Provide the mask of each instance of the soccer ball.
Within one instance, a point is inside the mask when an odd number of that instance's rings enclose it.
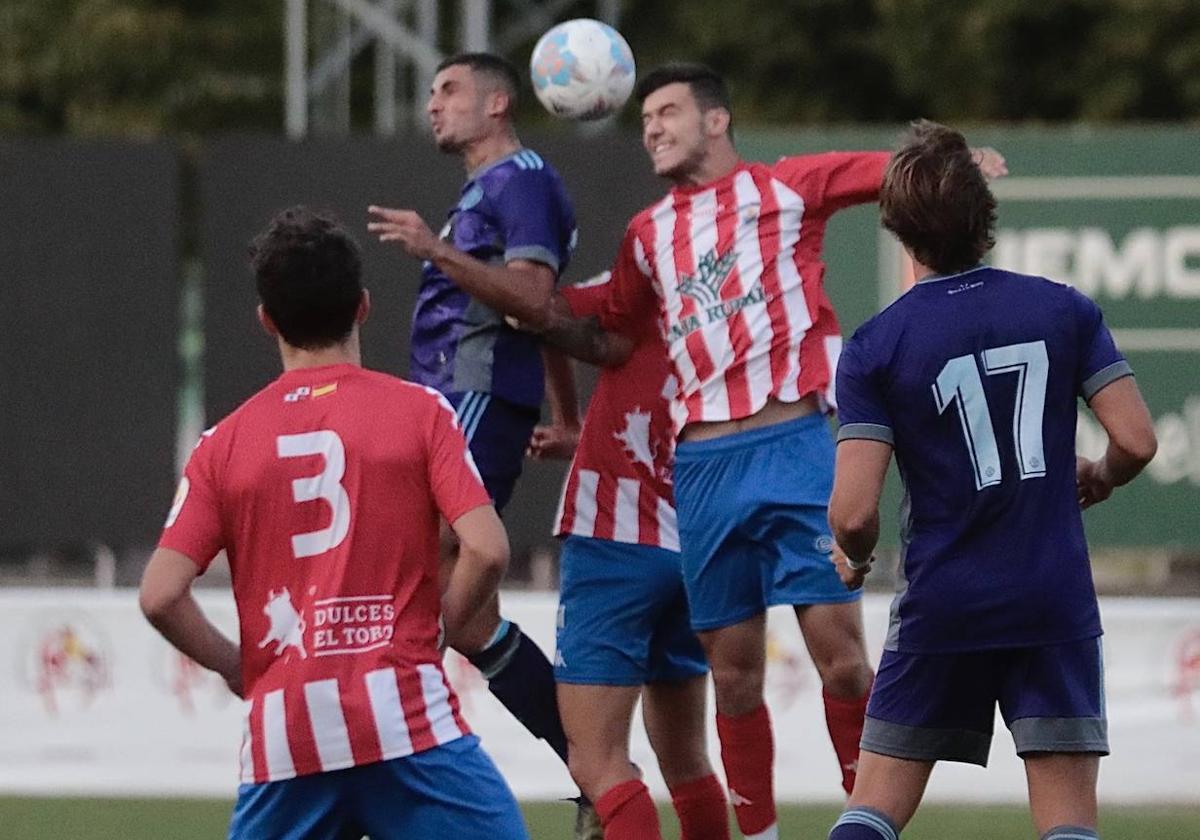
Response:
[[[619,32],[601,21],[579,17],[559,24],[544,33],[535,46],[531,58],[531,76],[535,94],[543,105],[554,115],[577,120],[591,120],[607,116],[623,106],[631,94],[635,79],[635,65],[631,49]]]

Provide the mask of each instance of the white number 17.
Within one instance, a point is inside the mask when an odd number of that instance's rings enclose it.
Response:
[[[1009,345],[986,350],[980,355],[987,375],[1017,374],[1017,396],[1014,407],[1013,434],[1021,480],[1045,476],[1046,471],[1042,429],[1048,370],[1048,358],[1045,341]],[[973,355],[965,355],[948,360],[931,389],[940,415],[953,404],[957,404],[964,437],[972,462],[977,490],[999,484],[1002,479],[999,452],[983,385]]]

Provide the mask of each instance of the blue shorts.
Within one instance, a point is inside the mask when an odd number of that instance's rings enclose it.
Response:
[[[417,754],[356,767],[260,784],[241,784],[229,831],[230,840],[357,840],[366,834],[374,840],[453,837],[457,840],[527,840],[529,836],[513,794],[473,734]]]
[[[523,467],[524,458],[535,426],[541,417],[539,409],[523,406],[487,393],[471,391],[447,395],[447,400],[454,406],[474,460],[496,509],[501,511],[510,499]]]
[[[598,685],[637,686],[657,682],[676,682],[705,674],[709,670],[701,646],[689,627],[688,606],[683,586],[679,554],[658,547],[568,535],[564,541],[560,558],[561,584],[557,627],[556,680],[562,683]]]
[[[706,441],[678,443],[676,454],[675,491],[685,582],[695,630],[702,631],[733,625],[765,611],[770,606],[852,602],[860,598],[862,593],[845,589],[831,560],[833,543],[827,519],[827,507],[833,479],[834,441],[824,416],[812,414],[777,424]]]
[[[986,766],[997,703],[1014,740],[1018,756],[1036,752],[1108,754],[1101,640],[1095,638],[1064,644],[946,654],[907,654],[884,650],[874,683],[861,742],[862,749],[885,755],[923,761],[949,760]]]

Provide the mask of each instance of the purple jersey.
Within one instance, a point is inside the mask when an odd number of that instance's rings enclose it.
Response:
[[[1069,287],[1040,278],[983,267],[952,276],[927,278],[861,327],[844,349],[837,372],[840,437],[879,440],[893,445],[906,493],[901,515],[902,548],[899,586],[886,648],[907,653],[932,653],[1071,642],[1099,635],[1101,628],[1075,483],[1075,435],[1078,397],[1088,399],[1107,384],[1131,373],[1093,302]]]
[[[543,371],[537,338],[508,326],[500,315],[462,291],[432,263],[426,262],[414,312],[410,373],[410,379],[448,394],[471,392],[489,393],[522,406],[540,407],[543,396]],[[560,275],[565,269],[577,237],[573,208],[559,175],[533,151],[523,149],[470,174],[440,236],[481,261],[499,265],[518,259],[544,263]]]

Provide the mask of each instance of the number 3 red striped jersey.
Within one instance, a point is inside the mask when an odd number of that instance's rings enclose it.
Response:
[[[204,569],[221,548],[228,555],[239,618],[242,674],[249,709],[241,756],[241,781],[261,783],[391,759],[444,744],[469,733],[440,664],[439,637],[438,516],[450,522],[489,502],[449,404],[432,390],[347,364],[286,372],[207,433],[193,451],[159,544],[183,553]]]
[[[787,403],[815,393],[833,402],[832,383],[841,341],[836,317],[823,287],[822,243],[828,217],[840,208],[877,199],[888,152],[835,152],[785,158],[772,166],[742,162],[729,174],[706,185],[679,187],[635,217],[628,226],[613,273],[613,291],[600,318],[604,328],[626,333],[655,304],[679,389],[670,409],[676,430],[692,422],[740,419],[760,411],[770,397]]]
[[[645,320],[638,327],[637,341],[629,359],[620,366],[603,368],[587,408],[579,443],[564,487],[554,535],[573,535],[680,550],[672,490],[674,439],[668,405],[675,388],[664,350],[653,321]],[[611,288],[607,272],[595,281],[560,289],[576,318],[594,315],[602,308]]]

